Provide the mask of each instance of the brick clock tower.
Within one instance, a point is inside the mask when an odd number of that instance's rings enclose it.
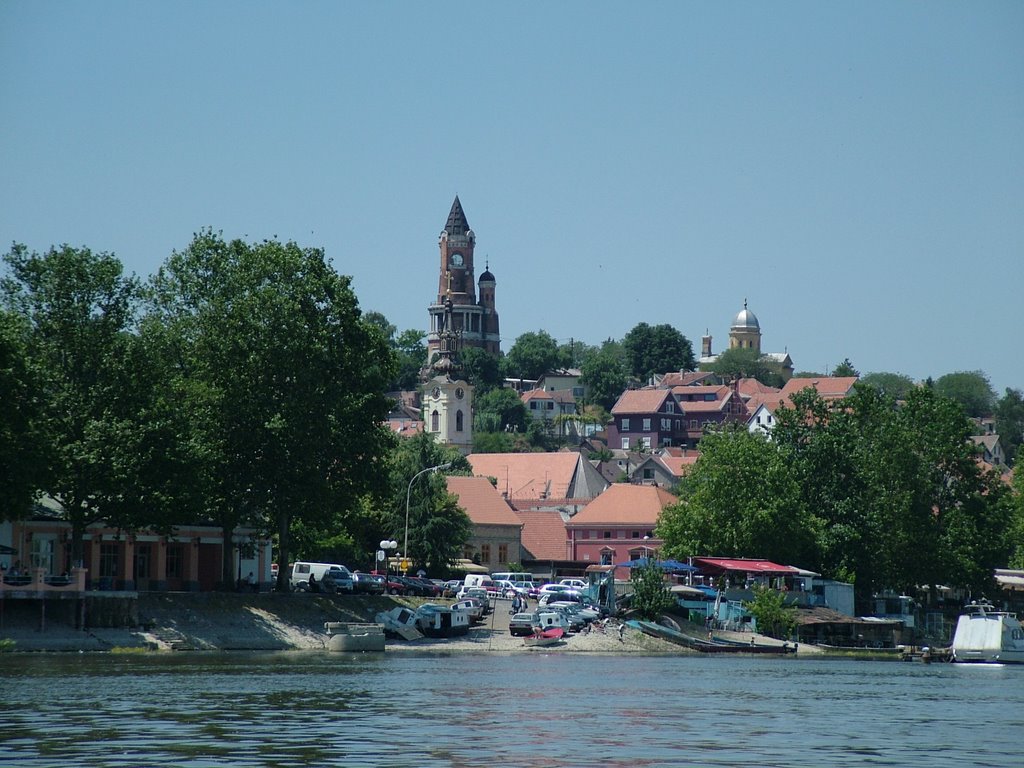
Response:
[[[441,352],[441,335],[443,331],[456,334],[458,348],[477,347],[497,356],[500,352],[499,318],[495,306],[495,278],[486,266],[476,285],[474,265],[475,235],[469,226],[458,196],[456,196],[444,228],[439,237],[440,269],[437,298],[429,307],[430,322],[427,341],[428,351],[428,368]],[[446,320],[446,312],[450,312],[450,321]]]

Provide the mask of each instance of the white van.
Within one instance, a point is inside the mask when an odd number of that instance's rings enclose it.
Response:
[[[469,574],[465,576],[464,585],[465,588],[476,587],[482,588],[493,593],[497,593],[497,587],[493,579],[487,575]]]
[[[491,578],[496,582],[501,581],[509,581],[517,585],[524,585],[528,587],[534,586],[533,573],[513,572],[497,572],[491,574]]]
[[[313,591],[346,592],[350,593],[354,591],[354,584],[351,573],[346,566],[338,564],[299,561],[294,563],[291,572],[289,583],[293,591]],[[309,580],[312,575],[313,581]]]

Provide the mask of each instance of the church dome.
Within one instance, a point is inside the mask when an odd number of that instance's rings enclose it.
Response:
[[[743,309],[738,313],[735,318],[732,325],[732,330],[760,330],[759,322],[755,314],[751,311],[747,309],[747,305],[745,300]]]
[[[485,271],[481,275],[478,282],[482,283],[485,282],[489,282],[494,283],[495,279],[493,275],[489,270],[489,268],[485,268]]]

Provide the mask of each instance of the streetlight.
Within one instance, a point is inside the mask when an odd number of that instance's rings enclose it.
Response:
[[[384,562],[385,577],[387,578],[388,574],[388,552],[397,549],[398,544],[395,540],[381,540],[379,544],[380,549],[378,550],[377,559]]]
[[[446,469],[451,466],[451,462],[434,466],[422,470],[414,475],[410,481],[407,490],[407,500],[405,522],[403,557],[404,561],[408,561],[409,557],[408,539],[409,523],[409,515],[411,488],[416,479],[424,474]]]
[[[650,540],[650,535],[644,535],[643,539],[645,543],[643,549],[645,557],[645,565],[649,565],[650,555],[650,550],[646,543]]]

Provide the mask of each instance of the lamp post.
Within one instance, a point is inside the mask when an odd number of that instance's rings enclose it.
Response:
[[[645,559],[645,565],[649,565],[650,555],[650,550],[647,543],[650,539],[650,535],[644,535],[643,539],[645,543],[644,544],[643,548]]]
[[[411,488],[416,479],[425,474],[447,469],[451,466],[451,462],[434,466],[422,470],[414,475],[410,481],[407,488],[407,497],[404,538],[403,553],[403,559],[408,562],[409,556],[408,540],[409,524],[409,515]]]
[[[388,552],[396,550],[398,545],[396,541],[386,539],[379,542],[380,549],[378,550],[377,559],[383,561],[384,565],[385,577],[387,581],[388,572]],[[385,584],[385,591],[386,589],[386,582]]]

